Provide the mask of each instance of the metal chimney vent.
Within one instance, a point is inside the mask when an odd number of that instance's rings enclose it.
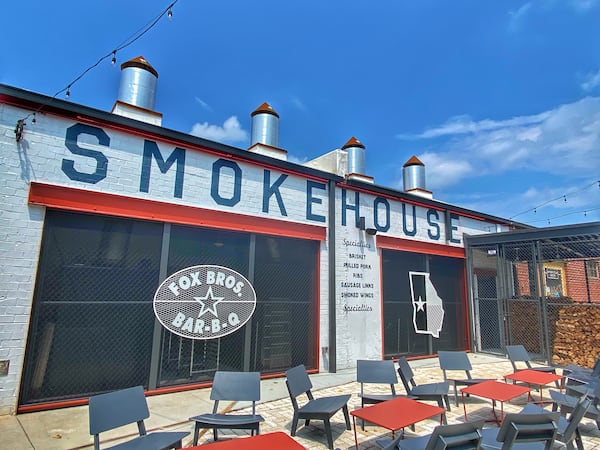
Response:
[[[404,191],[408,191],[417,189],[426,190],[425,173],[425,166],[416,156],[412,156],[403,166],[403,185]]]
[[[366,171],[365,152],[365,147],[359,140],[352,136],[341,149],[346,151],[348,155],[348,174],[360,174],[364,175]]]
[[[142,55],[121,64],[121,77],[118,95],[118,100],[125,103],[149,110],[154,110],[155,103],[158,73],[145,59]]]
[[[257,143],[267,145],[272,147],[279,148],[279,116],[275,110],[266,102],[259,106],[256,110],[251,113],[252,120],[251,141],[251,146]]]

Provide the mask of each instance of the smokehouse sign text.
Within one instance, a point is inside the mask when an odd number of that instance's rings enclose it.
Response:
[[[139,155],[139,192],[148,193],[151,186],[163,176],[173,180],[172,198],[189,200],[194,204],[235,211],[244,198],[258,198],[262,203],[261,212],[273,217],[287,217],[292,201],[297,202],[297,196],[290,196],[290,190],[285,191],[291,182],[289,175],[264,169],[262,175],[262,192],[242,193],[245,177],[256,177],[258,167],[248,167],[233,160],[215,157],[209,165],[200,168],[210,180],[210,192],[197,192],[193,189],[186,195],[186,158],[190,151],[180,147],[160,148],[157,142],[148,139],[140,140]],[[124,162],[119,158],[110,159],[107,155],[112,151],[110,134],[101,127],[78,123],[66,128],[65,145],[73,156],[62,158],[61,170],[70,180],[93,185],[113,176],[118,176],[121,170],[112,166]],[[419,236],[434,242],[446,239],[455,244],[461,244],[461,233],[458,226],[458,216],[451,214],[450,229],[443,233],[444,213],[438,210],[389,200],[382,197],[374,197],[371,205],[373,226],[380,234],[389,231],[392,225],[398,225],[404,236]],[[304,184],[304,216],[299,219],[314,223],[326,223],[326,208],[322,202],[327,199],[327,184],[312,180],[301,180]],[[354,226],[361,215],[360,193],[342,189],[341,214],[342,226]],[[349,264],[367,264],[358,257],[359,253],[349,252]],[[347,281],[363,284],[361,279]],[[417,211],[424,220],[417,220]],[[244,173],[251,170],[252,174]]]

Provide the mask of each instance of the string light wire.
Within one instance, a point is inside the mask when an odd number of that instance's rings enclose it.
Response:
[[[537,214],[537,210],[546,205],[559,200],[564,200],[564,202],[567,202],[567,196],[573,196],[578,193],[587,189],[596,184],[600,184],[600,180],[595,180],[595,181],[579,189],[566,194],[563,194],[553,199],[549,200],[534,207],[518,213],[514,215],[509,218],[511,220],[523,214],[533,211]],[[542,219],[545,220],[547,219]]]
[[[105,60],[111,57],[111,63],[116,64],[116,53],[130,46],[155,27],[162,17],[166,15],[170,18],[173,16],[172,8],[179,0],[174,0],[155,17],[128,37],[116,47],[108,53],[98,59],[95,63],[88,67],[76,77],[65,87],[56,92],[47,103],[40,105],[34,112],[30,113],[22,119],[17,122],[17,129],[21,123],[21,127],[25,125],[25,121],[38,113],[45,107],[49,106],[58,95],[65,93],[66,97],[70,97],[71,89],[73,85],[83,78],[87,74]],[[17,135],[19,141],[22,136],[22,132]]]
[[[542,222],[546,222],[550,223],[553,220],[564,217],[569,216],[574,214],[578,214],[583,213],[585,217],[586,215],[587,217],[587,213],[595,211],[600,210],[600,206],[599,208],[586,209],[584,210],[576,211],[567,213],[553,217],[531,221],[528,222],[531,223]]]

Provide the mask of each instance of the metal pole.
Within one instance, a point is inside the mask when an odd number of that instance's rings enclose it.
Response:
[[[336,190],[336,185],[334,181],[330,179],[328,189],[328,238],[329,242],[328,249],[329,260],[328,269],[329,291],[329,331],[329,373],[336,373],[337,369],[336,358],[337,357],[336,346],[336,275],[336,219],[335,211],[336,205],[336,200],[335,196]]]
[[[476,317],[474,303],[474,294],[473,296],[474,288],[473,265],[472,247],[470,246],[468,237],[465,237],[464,243],[466,259],[467,294],[467,303],[470,331],[470,350],[482,351],[476,344],[477,340],[476,339]]]
[[[552,359],[548,320],[547,302],[545,301],[543,279],[543,270],[541,246],[540,241],[536,240],[534,243],[534,263],[538,269],[536,272],[538,280],[536,280],[537,284],[539,298],[540,324],[542,329],[539,334],[541,339],[542,339],[546,342],[542,342],[541,348],[548,364],[551,364]]]
[[[155,316],[154,325],[149,377],[148,388],[151,390],[158,388],[160,365],[161,341],[163,330],[162,326]],[[171,224],[165,223],[163,227],[163,232],[159,272],[159,284],[166,279],[167,275],[168,260],[170,240]]]
[[[250,371],[251,353],[252,325],[253,321],[251,319],[245,326],[243,361],[243,370],[247,372]],[[254,285],[256,252],[256,237],[255,233],[250,235],[249,257],[248,280]],[[255,366],[254,370],[256,370]]]

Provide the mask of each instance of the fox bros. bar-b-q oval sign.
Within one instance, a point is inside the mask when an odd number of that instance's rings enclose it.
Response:
[[[232,333],[241,328],[253,315],[256,305],[256,295],[253,287],[245,277],[226,267],[207,265],[187,267],[171,275],[159,286],[154,297],[153,305],[155,314],[162,325],[170,331],[183,337],[202,340],[216,339]]]

